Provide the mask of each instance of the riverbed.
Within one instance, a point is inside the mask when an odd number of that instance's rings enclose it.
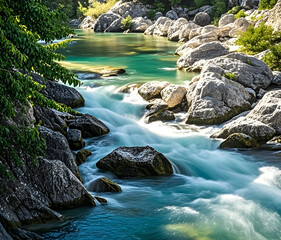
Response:
[[[147,36],[140,34],[96,34],[88,30],[77,30],[78,37],[61,52],[67,56],[64,65],[77,72],[84,84],[78,89],[86,100],[85,107],[77,109],[83,113],[90,113],[104,122],[110,129],[110,133],[103,137],[87,139],[86,146],[93,154],[80,168],[81,176],[86,187],[93,180],[104,175],[122,186],[122,193],[90,193],[108,199],[108,204],[90,208],[83,208],[61,212],[65,217],[65,221],[41,226],[37,231],[44,234],[45,239],[77,240],[104,239],[120,239],[163,240],[167,239],[206,240],[274,240],[281,239],[281,174],[278,151],[272,153],[249,151],[243,152],[222,150],[218,149],[220,142],[208,137],[222,126],[200,127],[184,124],[184,113],[177,113],[175,121],[168,123],[155,122],[147,125],[143,119],[146,102],[134,91],[128,94],[118,93],[119,87],[129,83],[143,83],[149,81],[166,81],[187,86],[196,73],[188,73],[177,70],[174,52],[179,45],[164,38]],[[98,170],[95,165],[98,160],[120,146],[146,146],[147,144],[162,153],[171,161],[175,172],[172,176],[135,179],[119,179],[111,173]],[[97,78],[91,73],[92,69],[103,66],[126,68],[126,74],[105,78]]]

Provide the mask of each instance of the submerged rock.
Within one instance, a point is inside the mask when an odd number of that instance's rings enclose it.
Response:
[[[109,129],[105,124],[93,116],[89,114],[84,114],[83,116],[79,117],[71,123],[69,124],[69,128],[74,129],[78,129],[82,132],[82,136],[86,138],[88,137],[92,137],[101,136],[105,134],[109,133],[110,130]]]
[[[103,158],[98,161],[96,165],[100,169],[113,172],[117,176],[121,178],[132,177],[158,176],[165,176],[173,174],[172,166],[168,159],[162,154],[158,152],[151,147],[147,146],[145,147],[120,147],[116,149],[112,152]]]
[[[251,148],[259,146],[259,145],[255,139],[245,134],[241,133],[234,133],[227,137],[227,139],[220,144],[220,148]]]
[[[89,184],[88,189],[89,191],[94,192],[100,193],[101,192],[122,192],[122,190],[120,186],[109,179],[105,177],[100,178],[96,179]]]
[[[83,149],[79,151],[76,155],[76,159],[75,159],[77,166],[78,166],[86,162],[87,157],[91,156],[92,154],[90,150],[87,149]]]
[[[146,115],[146,122],[149,123],[156,121],[171,121],[175,120],[175,116],[173,112],[168,110],[164,110],[164,111],[155,112],[154,114]]]

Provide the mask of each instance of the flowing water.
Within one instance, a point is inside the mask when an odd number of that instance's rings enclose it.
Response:
[[[103,193],[97,195],[108,199],[108,205],[102,205],[92,208],[83,208],[61,212],[67,219],[63,222],[41,226],[40,233],[44,233],[45,239],[81,240],[100,239],[149,239],[156,240],[175,239],[198,240],[252,240],[281,239],[281,173],[278,153],[264,153],[248,151],[243,153],[218,149],[219,142],[209,138],[210,134],[215,131],[218,126],[206,128],[202,127],[188,126],[183,123],[184,114],[177,114],[177,118],[174,122],[166,124],[158,122],[146,125],[142,119],[145,103],[135,92],[128,94],[118,94],[118,88],[128,83],[144,82],[154,80],[163,80],[178,84],[187,85],[194,75],[176,70],[176,57],[172,55],[179,44],[168,42],[166,38],[148,37],[138,34],[94,34],[90,31],[78,30],[79,37],[62,52],[66,55],[65,65],[77,71],[88,71],[95,67],[101,66],[126,67],[127,73],[123,76],[96,79],[87,79],[94,76],[89,73],[79,74],[85,84],[79,89],[86,101],[86,106],[77,110],[86,113],[90,113],[102,120],[112,131],[104,137],[88,139],[86,148],[92,151],[93,155],[79,168],[86,188],[93,179],[105,176],[122,186],[123,193]],[[153,177],[138,179],[118,179],[112,173],[99,171],[95,165],[98,160],[120,146],[145,146],[150,145],[163,154],[172,162],[176,174],[169,177]]]

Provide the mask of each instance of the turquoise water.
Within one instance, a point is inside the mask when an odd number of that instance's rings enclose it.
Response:
[[[146,125],[142,119],[145,103],[135,92],[128,94],[118,94],[118,88],[124,84],[154,80],[162,80],[185,85],[195,75],[176,71],[176,59],[173,55],[178,43],[172,43],[163,38],[146,37],[141,34],[93,34],[92,32],[79,30],[79,37],[62,52],[66,55],[66,65],[77,71],[88,70],[98,66],[126,67],[127,74],[116,77],[88,80],[83,80],[85,84],[79,89],[86,101],[86,106],[77,110],[85,113],[89,113],[101,119],[112,131],[104,137],[88,139],[86,148],[92,151],[93,155],[79,168],[86,188],[93,179],[104,175],[122,186],[123,193],[103,193],[97,195],[108,199],[108,205],[64,211],[65,221],[41,226],[38,232],[43,233],[46,239],[76,240],[105,239],[133,239],[154,240],[175,239],[198,240],[250,240],[281,239],[281,171],[276,160],[280,158],[277,153],[269,153],[224,151],[218,149],[219,142],[208,138],[218,127],[205,128],[186,125],[182,122],[185,114],[177,114],[177,118],[174,122],[166,124],[158,122]],[[175,172],[174,176],[118,180],[112,173],[99,171],[95,165],[98,160],[120,146],[144,146],[149,145],[161,152],[172,162]],[[81,73],[79,77],[86,77]]]

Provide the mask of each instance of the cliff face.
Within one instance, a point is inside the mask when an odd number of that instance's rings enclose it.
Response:
[[[44,155],[35,163],[32,158],[22,153],[15,145],[15,148],[21,157],[21,164],[18,164],[7,157],[7,153],[0,153],[0,163],[10,174],[12,178],[1,173],[0,178],[0,221],[10,234],[16,232],[9,230],[19,228],[29,224],[42,223],[52,220],[59,220],[62,216],[55,210],[62,209],[67,209],[84,206],[95,206],[94,198],[90,195],[81,182],[78,168],[75,162],[75,157],[70,148],[67,140],[63,133],[66,134],[65,130],[60,133],[61,127],[54,128],[58,122],[62,125],[68,126],[59,115],[64,116],[69,119],[75,120],[77,117],[69,114],[65,114],[51,110],[44,111],[53,114],[43,114],[34,116],[34,111],[31,105],[26,108],[24,115],[20,113],[13,119],[8,121],[2,116],[0,116],[0,125],[15,124],[20,127],[27,123],[32,129],[34,122],[38,122],[42,120],[42,125],[39,129],[41,137],[45,138],[47,148]],[[0,238],[4,239],[5,234],[3,229],[0,233]],[[63,91],[68,87],[58,84]],[[20,235],[25,235],[21,231]],[[51,98],[55,99],[54,94]],[[12,138],[17,136],[9,136]],[[73,89],[70,91],[77,91]],[[23,237],[18,239],[25,239]]]

